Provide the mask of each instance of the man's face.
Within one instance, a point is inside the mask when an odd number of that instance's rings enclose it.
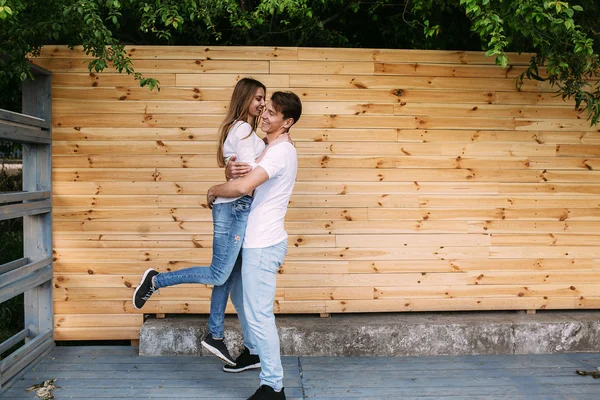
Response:
[[[269,101],[266,105],[264,112],[262,114],[262,124],[261,128],[263,132],[267,133],[267,134],[276,132],[281,129],[282,130],[287,130],[291,125],[292,119],[290,118],[284,120],[283,114],[275,110],[271,101]]]

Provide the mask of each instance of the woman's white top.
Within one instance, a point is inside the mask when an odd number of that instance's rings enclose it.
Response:
[[[230,129],[223,147],[223,155],[225,160],[228,160],[231,156],[236,155],[236,161],[246,162],[253,168],[257,165],[255,161],[262,153],[266,146],[263,140],[253,131],[251,126],[247,122],[237,121]],[[218,197],[213,204],[232,202],[238,198],[226,198]]]

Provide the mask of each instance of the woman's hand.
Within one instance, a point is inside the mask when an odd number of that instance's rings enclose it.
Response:
[[[212,187],[208,190],[207,195],[207,205],[209,209],[211,209],[213,208],[213,204],[217,197],[212,194]]]

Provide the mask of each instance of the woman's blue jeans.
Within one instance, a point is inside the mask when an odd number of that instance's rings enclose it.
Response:
[[[155,287],[160,288],[186,283],[210,284],[214,285],[211,297],[211,302],[209,322],[209,329],[214,338],[224,338],[224,318],[226,306],[231,288],[231,284],[228,280],[240,252],[244,237],[252,200],[252,196],[244,196],[232,202],[215,204],[212,210],[214,230],[213,245],[213,253],[211,265],[206,267],[192,267],[172,272],[158,274],[154,279]]]

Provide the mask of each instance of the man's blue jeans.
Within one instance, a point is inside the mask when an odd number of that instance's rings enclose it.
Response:
[[[244,345],[249,349],[251,354],[258,354],[261,362],[260,384],[270,386],[277,391],[282,390],[283,372],[280,354],[280,343],[273,310],[276,288],[276,276],[287,252],[287,239],[275,245],[264,248],[242,248],[241,263],[239,259],[230,278],[232,285],[231,297],[239,317],[244,336]]]
[[[232,202],[215,204],[212,210],[214,230],[213,245],[213,253],[211,265],[207,267],[192,267],[168,273],[161,273],[154,278],[156,287],[160,288],[185,283],[209,284],[214,285],[211,297],[211,302],[209,324],[209,329],[214,338],[224,338],[224,316],[231,285],[228,281],[237,259],[244,239],[246,226],[252,200],[252,196],[245,196]]]

